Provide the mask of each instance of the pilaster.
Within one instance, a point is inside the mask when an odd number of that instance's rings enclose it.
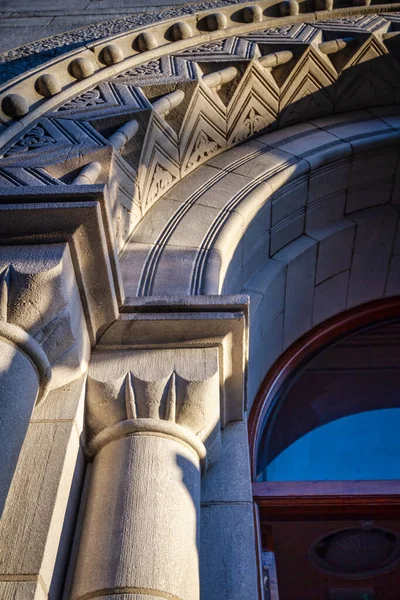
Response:
[[[65,577],[85,470],[83,417],[87,368],[91,350],[102,330],[115,318],[121,297],[115,258],[110,257],[100,203],[91,196],[82,202],[70,202],[66,195],[30,194],[28,190],[17,198],[11,191],[0,205],[0,301],[1,389],[3,450],[0,469],[1,493],[0,547],[9,549],[0,557],[0,584],[6,583],[13,594],[32,593],[32,598],[60,598]]]
[[[246,330],[246,309],[241,296],[216,300],[209,297],[176,302],[159,298],[157,310],[169,303],[170,311],[166,313],[154,312],[146,301],[139,301],[142,312],[123,313],[102,337],[92,355],[88,377],[86,409],[89,434],[87,453],[93,465],[71,596],[73,600],[123,595],[131,600],[139,600],[144,595],[154,600],[161,598],[178,598],[184,600],[200,600],[200,525],[201,473],[219,461],[221,429],[232,418],[241,419],[243,414],[243,373]],[[232,383],[233,367],[238,367],[236,382]]]

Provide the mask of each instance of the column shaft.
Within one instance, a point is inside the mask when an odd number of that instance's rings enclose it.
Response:
[[[39,393],[43,391],[50,378],[50,367],[46,357],[41,349],[35,341],[19,327],[0,321],[0,436],[2,447],[2,457],[0,467],[0,515],[2,514],[14,473],[33,409]]]
[[[148,600],[199,600],[199,532],[200,468],[198,454],[189,444],[171,435],[159,432],[139,431],[127,436],[115,439],[101,448],[95,457],[89,497],[83,528],[72,596],[73,600],[121,595],[125,600],[141,600],[143,596]]]

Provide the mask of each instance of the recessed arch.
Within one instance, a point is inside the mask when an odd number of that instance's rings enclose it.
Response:
[[[400,310],[400,297],[388,298],[390,299],[379,300],[348,310],[322,323],[297,340],[277,361],[266,376],[261,386],[250,413],[249,422],[250,455],[253,480],[256,476],[259,446],[263,430],[278,398],[302,372],[313,358],[326,348],[341,339],[369,327],[399,318]]]

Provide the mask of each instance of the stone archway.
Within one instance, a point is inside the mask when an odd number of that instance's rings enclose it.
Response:
[[[310,13],[306,2],[206,5],[199,15],[193,8],[168,15],[171,19],[127,28],[24,72],[1,88],[1,147],[0,174],[2,254],[1,299],[4,319],[23,330],[44,349],[54,374],[47,399],[35,408],[4,513],[4,539],[18,539],[5,564],[0,582],[15,595],[21,593],[21,575],[32,574],[22,584],[36,600],[48,596],[58,599],[64,586],[84,468],[84,452],[92,459],[107,444],[139,444],[146,436],[190,445],[197,453],[188,471],[173,470],[178,499],[192,497],[190,535],[202,534],[202,541],[188,544],[190,551],[168,565],[163,555],[148,549],[146,564],[138,570],[126,517],[111,523],[96,508],[88,518],[81,548],[93,577],[78,576],[72,597],[97,599],[98,595],[162,597],[199,600],[199,574],[204,600],[231,598],[255,599],[258,594],[254,528],[245,416],[245,381],[250,403],[265,371],[286,346],[319,321],[358,303],[399,293],[398,162],[399,136],[396,14],[377,15],[388,8],[375,6],[333,8],[328,1]],[[168,522],[168,506],[156,516],[146,513],[149,464],[163,454],[160,450],[132,473],[139,485],[124,486],[124,508],[140,503],[149,532],[157,520],[158,534]],[[126,533],[127,562],[110,562],[107,551],[117,539],[116,531]],[[106,477],[105,499],[119,502],[118,489]],[[107,523],[101,549],[96,552],[96,529]],[[176,576],[185,557],[191,584]],[[200,469],[206,453],[211,466],[200,484]],[[43,467],[40,477],[31,478],[35,457]],[[248,299],[250,295],[250,353],[247,357]],[[179,550],[179,534],[169,530],[171,545]],[[118,462],[116,480],[124,481],[125,469]],[[134,465],[134,452],[128,449],[124,464]],[[72,560],[68,582],[80,568]],[[15,514],[25,514],[18,529]],[[86,429],[83,425],[84,406],[88,412]],[[96,437],[87,444],[85,433]]]
[[[269,367],[288,346],[314,325],[350,307],[380,298],[399,294],[399,202],[397,189],[399,134],[389,116],[377,117],[386,110],[365,113],[351,113],[328,119],[323,118],[259,137],[210,161],[163,197],[141,222],[126,247],[120,260],[127,296],[195,294],[247,293],[251,296],[250,317],[249,399],[250,403]]]

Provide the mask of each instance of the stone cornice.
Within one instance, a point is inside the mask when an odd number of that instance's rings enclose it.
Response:
[[[100,187],[93,186],[90,192],[76,195],[73,202],[64,189],[46,189],[47,193],[38,194],[38,189],[33,189],[28,186],[23,189],[23,194],[12,193],[6,196],[0,197],[0,228],[1,244],[10,246],[23,244],[42,245],[67,243],[69,247],[76,280],[91,342],[94,345],[103,328],[114,320],[118,313],[118,306],[122,301],[122,292],[114,246],[114,232],[107,230],[107,201]]]

